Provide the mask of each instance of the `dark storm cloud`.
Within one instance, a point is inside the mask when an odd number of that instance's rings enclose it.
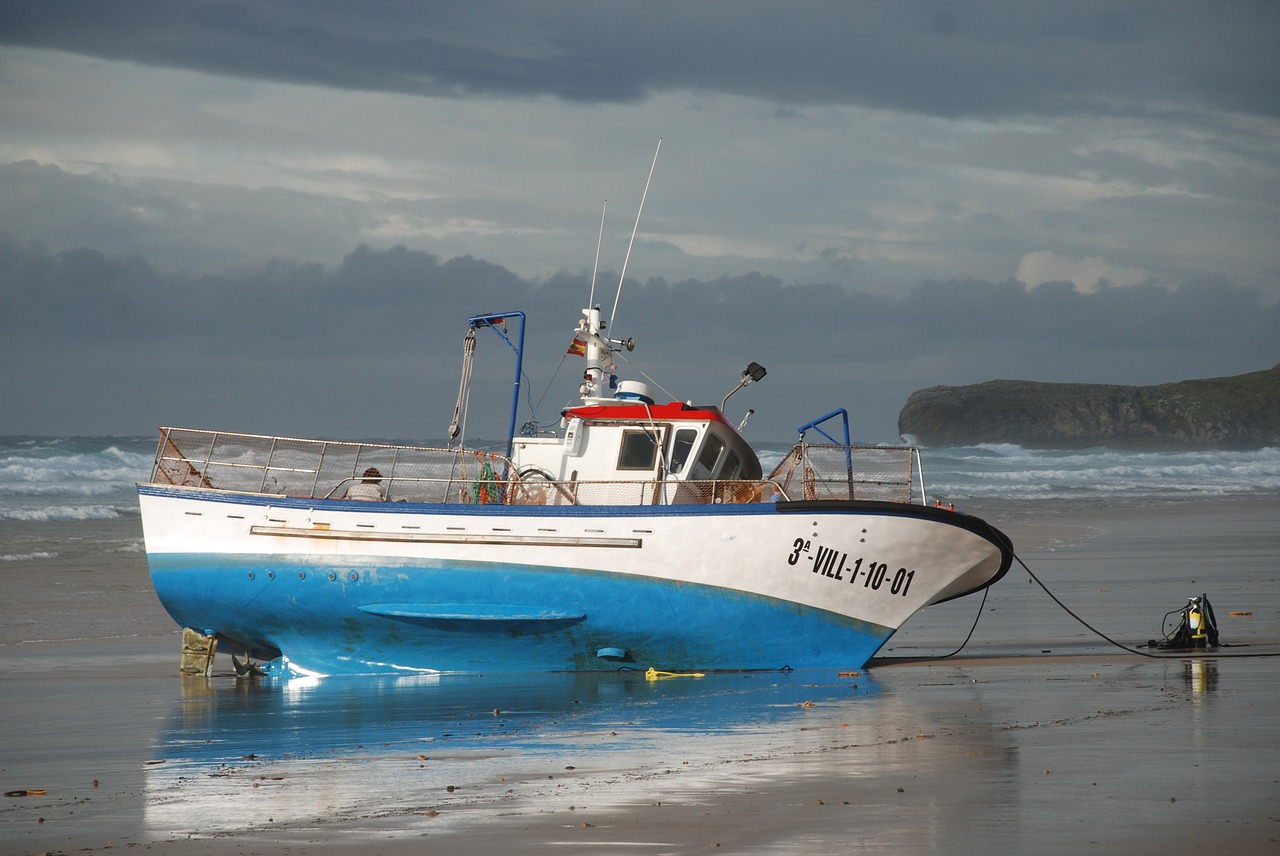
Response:
[[[78,175],[51,164],[22,161],[0,165],[0,224],[8,224],[59,248],[88,245],[136,250],[161,267],[202,269],[227,263],[227,258],[256,262],[272,256],[331,257],[332,244],[358,230],[362,214],[352,202],[274,188],[259,190],[159,179],[127,182],[106,171]]]
[[[114,4],[84,0],[7,3],[0,12],[0,43],[49,48],[120,60],[261,79],[350,89],[432,95],[551,96],[577,102],[631,102],[663,89],[716,91],[789,104],[834,103],[886,108],[951,117],[1078,112],[1169,113],[1188,105],[1274,116],[1280,114],[1280,66],[1272,59],[1280,22],[1280,4],[1234,3],[1228,16],[1215,4],[1192,2],[1129,3],[955,3],[940,12],[934,4],[800,3],[379,3],[319,2],[241,3],[151,0]]]
[[[580,363],[563,355],[589,285],[586,277],[561,274],[536,284],[478,258],[442,258],[415,250],[356,248],[337,266],[278,261],[241,276],[164,272],[138,255],[111,255],[88,249],[53,252],[38,244],[0,235],[0,354],[11,368],[0,382],[0,400],[7,402],[0,433],[82,430],[133,433],[170,423],[265,432],[413,438],[441,437],[454,399],[466,316],[531,307],[527,399],[545,424],[573,399]],[[630,360],[677,398],[717,404],[750,359],[768,366],[767,385],[734,399],[735,407],[755,407],[754,436],[785,440],[799,423],[840,405],[850,407],[855,429],[863,439],[891,441],[898,411],[914,388],[1003,378],[1143,384],[1260,370],[1280,361],[1280,304],[1264,304],[1257,293],[1214,278],[1188,282],[1175,289],[1141,285],[1083,293],[1067,282],[1027,290],[1020,282],[957,281],[924,283],[900,297],[866,294],[831,285],[790,285],[756,274],[708,281],[627,283],[613,334],[640,342]],[[504,427],[511,377],[504,347],[490,336],[483,344],[473,403],[478,437],[495,437]],[[608,310],[614,293],[606,274],[597,295]],[[622,376],[640,377],[623,361]]]

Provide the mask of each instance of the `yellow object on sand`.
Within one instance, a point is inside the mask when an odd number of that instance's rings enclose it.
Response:
[[[689,677],[700,678],[706,675],[700,672],[688,673],[679,673],[664,671],[659,671],[651,667],[645,673],[646,680],[651,681],[655,681],[660,679],[680,677]]]

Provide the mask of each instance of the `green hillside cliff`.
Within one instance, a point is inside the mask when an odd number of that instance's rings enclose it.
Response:
[[[1011,443],[1030,448],[1073,449],[1101,446],[1129,450],[1173,451],[1182,450],[1246,450],[1280,445],[1280,367],[1231,377],[1190,380],[1153,386],[1132,386],[999,380],[964,386],[927,388],[912,393],[898,416],[898,431],[925,446],[956,446],[986,443]]]

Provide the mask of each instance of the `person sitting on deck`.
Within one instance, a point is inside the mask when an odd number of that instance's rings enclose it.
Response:
[[[350,486],[346,492],[346,499],[368,501],[381,501],[385,498],[380,484],[381,474],[377,468],[371,467],[364,471],[362,481]]]

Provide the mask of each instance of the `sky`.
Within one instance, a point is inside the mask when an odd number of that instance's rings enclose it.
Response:
[[[1265,370],[1280,362],[1280,7],[1275,2],[644,2],[269,2],[7,0],[0,16],[0,434],[150,434],[160,425],[345,438],[442,439],[454,410],[467,316],[510,309],[528,312],[527,379],[519,416],[549,427],[575,399],[581,364],[564,352],[593,290],[615,336],[638,343],[620,362],[621,376],[653,382],[666,398],[718,404],[753,360],[770,374],[728,402],[735,422],[751,407],[750,440],[790,441],[800,424],[845,406],[858,440],[898,442],[897,414],[914,389],[1006,379],[1144,385]],[[480,341],[467,436],[503,437],[512,387],[510,352],[492,335]]]

